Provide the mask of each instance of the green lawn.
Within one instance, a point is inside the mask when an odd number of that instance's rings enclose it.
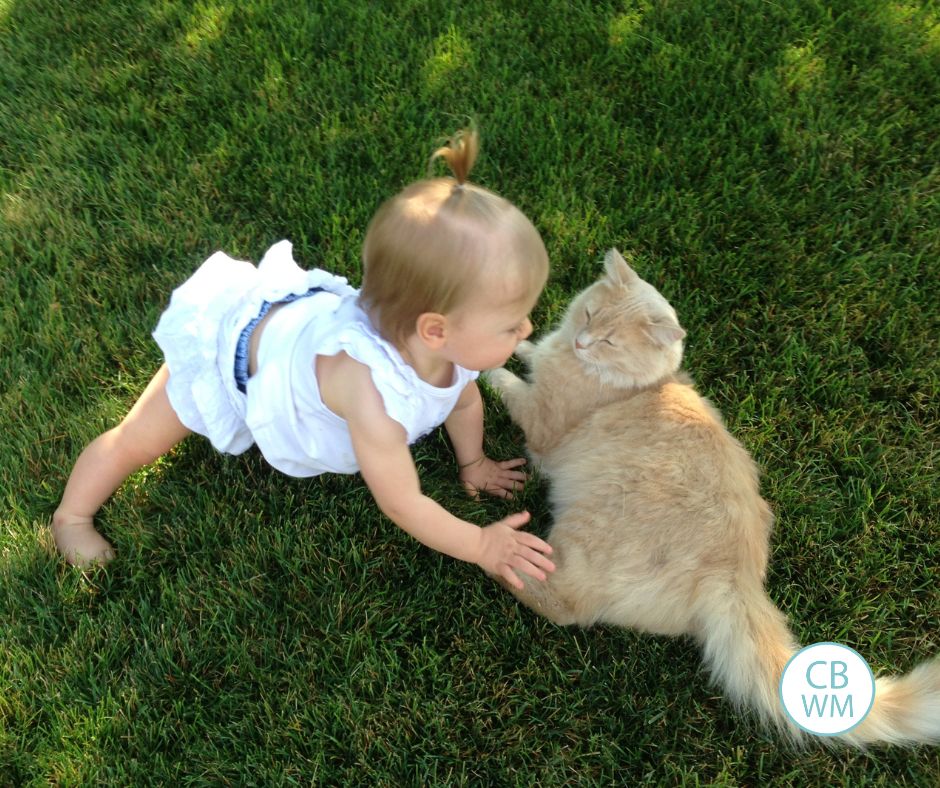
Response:
[[[425,171],[426,157],[443,136],[474,117],[484,145],[475,178],[519,204],[543,232],[554,269],[534,317],[538,333],[549,329],[574,293],[594,279],[607,246],[634,250],[640,272],[670,296],[689,332],[687,367],[764,469],[764,492],[778,514],[769,589],[804,643],[831,639],[853,646],[880,672],[901,672],[940,651],[940,13],[936,2],[757,0],[375,2],[0,0],[0,452],[0,785],[561,784],[937,786],[940,751],[793,751],[728,706],[702,673],[694,644],[611,629],[564,630],[536,618],[473,568],[423,549],[380,516],[358,477],[293,480],[268,469],[257,453],[225,458],[196,438],[131,480],[103,510],[99,523],[120,554],[107,570],[83,574],[55,559],[44,531],[80,447],[123,415],[161,361],[150,333],[171,289],[215,249],[256,260],[273,241],[290,237],[300,262],[359,278],[359,248],[366,223],[379,202]],[[527,505],[541,531],[550,523],[543,487],[533,483],[517,506],[463,498],[446,440],[439,434],[414,448],[425,489],[456,513],[481,524]],[[518,456],[523,438],[489,395],[488,446],[495,456]]]

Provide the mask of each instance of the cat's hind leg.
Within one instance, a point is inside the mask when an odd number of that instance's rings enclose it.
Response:
[[[549,574],[546,580],[542,581],[517,572],[518,577],[525,584],[522,589],[513,587],[500,578],[495,578],[521,602],[537,613],[559,625],[566,626],[580,623],[575,609],[569,602],[563,590],[565,572],[563,558],[556,549],[551,557],[556,566],[555,572]]]

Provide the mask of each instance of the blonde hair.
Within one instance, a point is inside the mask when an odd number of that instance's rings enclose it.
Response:
[[[548,273],[548,257],[541,237],[531,222],[511,202],[467,180],[479,152],[479,136],[475,129],[465,129],[432,154],[429,167],[439,158],[445,159],[453,177],[431,178],[415,182],[382,204],[369,224],[362,248],[363,280],[359,301],[381,335],[392,343],[402,342],[414,332],[418,316],[426,312],[448,314],[468,300],[486,277],[508,276],[519,291],[519,298],[533,298],[543,289]]]

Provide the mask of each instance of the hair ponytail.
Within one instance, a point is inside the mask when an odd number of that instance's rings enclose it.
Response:
[[[415,332],[417,317],[426,312],[449,314],[479,291],[482,283],[495,277],[508,277],[502,283],[534,299],[544,285],[548,272],[548,257],[541,238],[532,223],[510,202],[489,190],[467,180],[479,152],[479,134],[472,125],[454,134],[446,145],[437,149],[428,160],[428,178],[412,183],[381,205],[367,228],[362,247],[363,277],[359,303],[382,336],[399,347]],[[453,177],[434,177],[431,171],[437,158],[444,159]]]
[[[444,158],[456,181],[455,188],[463,187],[475,163],[479,150],[479,134],[473,127],[460,130],[451,138],[446,146],[441,147],[432,154],[429,164],[429,168],[437,158]]]

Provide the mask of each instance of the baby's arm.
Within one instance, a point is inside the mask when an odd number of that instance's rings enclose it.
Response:
[[[479,491],[484,491],[498,497],[511,498],[513,492],[522,488],[527,478],[525,473],[517,469],[526,464],[525,458],[521,458],[500,462],[493,461],[484,454],[483,447],[483,403],[477,384],[472,380],[464,389],[454,409],[446,421],[445,426],[454,448],[460,478],[468,492],[476,497]]]
[[[328,387],[330,400],[336,398],[340,416],[346,419],[361,472],[380,509],[401,528],[427,546],[456,558],[477,564],[487,572],[498,576],[519,589],[522,585],[514,570],[545,580],[545,571],[554,571],[554,565],[546,556],[552,548],[538,537],[518,529],[529,520],[528,512],[518,513],[483,528],[455,517],[421,492],[419,481],[403,427],[386,415],[380,395],[374,386],[368,368],[348,358],[332,368]]]

